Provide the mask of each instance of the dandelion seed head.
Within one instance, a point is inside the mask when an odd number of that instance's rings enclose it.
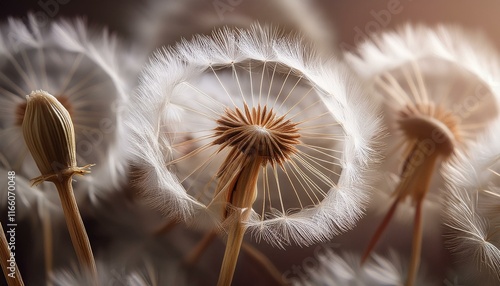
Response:
[[[0,132],[5,139],[0,144],[0,150],[5,156],[9,166],[20,176],[31,178],[38,176],[38,170],[25,144],[18,144],[22,139],[21,127],[26,107],[25,95],[37,90],[42,89],[53,95],[69,112],[75,127],[75,131],[78,162],[82,164],[97,163],[97,170],[92,177],[80,178],[75,185],[76,193],[95,200],[99,192],[94,190],[114,189],[123,181],[125,170],[125,158],[123,154],[124,130],[123,125],[124,107],[127,101],[126,93],[130,86],[125,80],[131,76],[128,71],[133,70],[130,66],[118,68],[118,63],[128,65],[127,54],[121,47],[115,38],[105,31],[99,34],[88,30],[83,20],[68,21],[64,20],[39,24],[35,16],[29,14],[27,22],[12,18],[0,26],[1,35],[0,46],[0,94]],[[80,187],[91,191],[79,192]],[[117,57],[122,57],[119,63]]]
[[[263,165],[269,164],[283,166],[284,162],[290,158],[297,150],[296,146],[299,142],[300,134],[298,133],[297,124],[291,122],[283,116],[277,118],[272,109],[268,111],[266,106],[261,109],[260,105],[249,110],[248,106],[244,105],[244,113],[237,108],[235,111],[230,110],[226,110],[224,115],[217,121],[218,125],[215,129],[215,137],[214,144],[222,145],[221,149],[230,146],[236,148],[247,156],[259,156],[264,158]]]
[[[357,78],[336,61],[323,62],[296,39],[281,36],[275,29],[255,25],[251,30],[235,30],[225,29],[214,33],[212,37],[196,36],[193,41],[184,41],[171,50],[164,50],[156,55],[143,74],[137,102],[138,109],[129,125],[136,137],[135,141],[137,159],[145,179],[153,174],[157,181],[140,181],[143,188],[161,192],[151,195],[169,202],[168,214],[189,221],[200,211],[220,215],[219,209],[229,202],[236,204],[234,194],[250,165],[254,164],[255,187],[248,187],[255,195],[248,198],[253,204],[244,208],[249,217],[245,224],[256,237],[280,246],[294,242],[302,244],[323,240],[332,235],[349,229],[361,214],[371,177],[362,173],[375,159],[371,141],[379,130],[374,106],[365,103],[362,98],[365,94]],[[363,114],[371,119],[362,124],[354,114]],[[153,148],[143,148],[145,143]],[[228,219],[226,211],[222,218]],[[189,201],[194,202],[186,208]]]
[[[390,133],[389,152],[383,166],[383,171],[396,174],[397,183],[392,192],[394,198],[388,211],[376,230],[363,256],[363,261],[369,256],[398,208],[406,201],[411,201],[415,208],[413,228],[411,266],[407,283],[412,283],[418,271],[423,235],[423,213],[429,213],[429,209],[424,207],[424,201],[439,203],[440,199],[425,199],[429,196],[439,196],[443,181],[440,176],[442,163],[447,162],[470,148],[470,144],[498,118],[500,113],[500,90],[494,79],[500,75],[500,62],[490,43],[454,27],[438,26],[434,28],[407,25],[394,32],[385,32],[360,45],[357,53],[348,53],[347,58],[361,75],[365,76],[375,86],[377,99],[384,107],[384,121]]]
[[[458,130],[458,118],[451,113],[441,109],[441,107],[436,107],[431,104],[429,105],[416,105],[414,109],[408,106],[402,109],[400,113],[398,122],[399,128],[409,140],[424,140],[430,138],[436,139],[436,151],[441,153],[446,157],[450,156],[453,152],[456,142],[460,140]],[[431,114],[429,114],[429,110],[433,110]]]
[[[346,56],[360,74],[372,82],[377,91],[376,100],[380,101],[384,107],[384,121],[391,134],[388,149],[391,155],[384,161],[384,167],[387,171],[402,175],[405,169],[412,161],[410,157],[417,154],[413,151],[419,143],[426,145],[427,150],[425,156],[439,154],[439,161],[448,160],[458,152],[466,151],[468,145],[492,123],[500,115],[500,90],[495,81],[500,71],[496,54],[490,43],[480,35],[470,33],[454,27],[446,26],[431,27],[406,25],[393,32],[384,32],[359,47],[358,53],[350,53]],[[431,180],[432,189],[437,189],[442,182],[438,178]]]

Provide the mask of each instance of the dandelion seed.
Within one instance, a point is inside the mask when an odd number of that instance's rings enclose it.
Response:
[[[394,158],[399,158],[399,164],[394,164],[387,170],[399,174],[399,181],[394,193],[393,203],[369,244],[363,257],[363,261],[367,259],[394,213],[398,205],[408,198],[415,204],[414,229],[411,264],[407,285],[411,285],[415,278],[419,264],[421,247],[423,202],[431,187],[433,178],[440,168],[440,162],[449,160],[453,155],[464,151],[469,143],[498,117],[500,94],[499,86],[494,82],[499,72],[499,65],[493,49],[482,39],[465,34],[459,30],[440,26],[434,30],[429,28],[406,26],[398,32],[387,32],[360,46],[359,55],[349,54],[347,57],[360,73],[367,77],[376,86],[378,99],[385,105],[386,122],[392,134],[391,139],[392,145],[388,162],[394,162]],[[399,169],[395,169],[394,165],[399,165]]]
[[[134,162],[142,173],[141,186],[155,205],[164,208],[167,216],[188,221],[207,222],[207,218],[220,227],[227,227],[229,233],[220,284],[230,283],[243,236],[247,229],[260,239],[281,247],[292,242],[307,245],[327,239],[352,227],[362,213],[371,177],[366,171],[376,158],[372,139],[377,136],[378,124],[373,105],[364,100],[363,89],[342,65],[335,62],[323,63],[294,39],[284,38],[275,30],[255,26],[250,31],[219,31],[211,37],[197,36],[194,41],[182,43],[174,49],[157,54],[145,70],[137,99],[137,108],[130,123],[134,136],[136,158]],[[361,114],[367,123],[360,124]]]
[[[500,142],[497,133],[500,125],[497,121],[483,137],[472,146],[467,154],[463,154],[445,166],[447,187],[444,202],[445,207],[444,218],[449,231],[446,235],[448,245],[455,254],[459,261],[474,262],[476,266],[465,270],[466,276],[472,277],[477,281],[482,281],[482,284],[497,284],[500,280],[500,235],[499,231],[500,223],[499,217],[500,211]]]

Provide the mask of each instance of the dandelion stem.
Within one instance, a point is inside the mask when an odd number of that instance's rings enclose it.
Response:
[[[407,280],[405,286],[413,286],[415,282],[420,262],[422,239],[422,201],[418,201],[416,207],[416,211],[415,213],[413,234],[412,251],[409,270]]]
[[[179,223],[175,220],[172,220],[165,223],[156,229],[153,233],[154,235],[159,236],[163,235],[167,233],[175,227]]]
[[[229,233],[225,252],[220,273],[219,277],[218,286],[227,286],[231,285],[235,270],[237,261],[241,247],[246,228],[242,222],[238,220],[231,227]]]
[[[40,215],[43,233],[44,254],[45,268],[46,274],[47,286],[51,286],[52,282],[50,278],[53,270],[53,255],[52,232],[52,224],[49,210],[47,208],[43,203],[40,207],[41,207],[41,215]]]
[[[204,252],[215,238],[216,238],[216,232],[214,231],[208,231],[210,232],[206,233],[202,239],[196,246],[184,259],[184,264],[189,265],[189,266],[193,265],[197,262]]]
[[[269,259],[269,258],[257,249],[251,245],[247,243],[243,242],[242,244],[242,248],[245,253],[256,262],[262,266],[266,272],[268,272],[271,277],[276,283],[275,285],[286,285],[283,280],[282,274],[276,267]]]
[[[409,195],[416,204],[416,211],[414,220],[414,224],[412,244],[412,252],[409,273],[407,278],[406,285],[410,286],[414,285],[419,266],[420,261],[422,237],[422,204],[429,188],[437,161],[443,154],[440,149],[432,148],[425,144],[425,140],[417,140],[408,147],[409,152],[403,165],[400,181],[395,191],[396,198],[381,224],[378,228],[362,258],[361,263],[364,263],[367,258],[387,226],[396,209],[398,204]]]
[[[379,240],[381,236],[384,232],[394,214],[395,210],[396,210],[399,203],[400,199],[401,198],[397,197],[391,206],[389,210],[385,216],[383,220],[378,227],[363,255],[361,260],[361,264],[364,264]]]
[[[243,167],[238,175],[235,178],[230,169],[226,168],[227,172],[223,175],[220,182],[224,187],[226,178],[233,178],[232,183],[229,189],[227,200],[233,206],[240,209],[229,211],[226,215],[233,221],[230,227],[224,256],[219,277],[218,286],[227,286],[231,284],[233,277],[242,242],[246,229],[244,222],[248,220],[251,208],[257,194],[257,189],[256,189],[259,173],[263,160],[262,156],[254,156],[250,157],[242,155],[235,158],[228,157],[227,160],[230,165],[243,165]]]
[[[242,242],[241,249],[254,261],[262,267],[277,284],[275,285],[285,285],[281,274],[274,264],[261,252],[257,249],[248,243]],[[186,257],[183,263],[189,266],[196,264],[199,259],[204,252],[217,236],[215,231],[208,231],[202,239],[196,246]]]
[[[64,177],[62,181],[56,180],[53,181],[58,191],[62,206],[72,243],[78,258],[80,264],[94,282],[94,285],[97,285],[97,271],[90,243],[74,196],[71,177]]]
[[[12,271],[9,271],[8,266],[9,268],[8,262],[11,258],[11,252],[3,228],[2,224],[0,222],[0,263],[2,267],[6,281],[9,286],[24,286],[24,283],[22,279],[21,274],[17,266],[17,264],[13,266],[15,269],[12,276]]]

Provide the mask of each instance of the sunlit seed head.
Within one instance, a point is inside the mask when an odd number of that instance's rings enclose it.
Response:
[[[273,166],[277,164],[283,166],[284,162],[297,152],[296,145],[301,142],[297,139],[300,138],[299,130],[296,123],[293,123],[284,116],[277,117],[273,110],[267,110],[267,105],[263,108],[259,105],[250,109],[245,103],[244,108],[244,114],[238,107],[234,110],[226,109],[224,115],[216,121],[218,125],[215,129],[216,138],[213,144],[220,144],[222,149],[228,146],[237,148],[243,153],[248,156],[259,156],[263,158],[263,165],[269,163]]]

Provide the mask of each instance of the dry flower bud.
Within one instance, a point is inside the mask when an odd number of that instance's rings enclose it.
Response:
[[[32,184],[36,185],[44,181],[52,181],[77,174],[82,175],[89,172],[88,167],[92,166],[77,167],[76,158],[76,148],[74,127],[69,113],[59,101],[55,97],[44,91],[40,90],[36,90],[27,96],[27,104],[23,122],[23,133],[27,146],[31,153],[41,173],[41,176],[32,180]]]

